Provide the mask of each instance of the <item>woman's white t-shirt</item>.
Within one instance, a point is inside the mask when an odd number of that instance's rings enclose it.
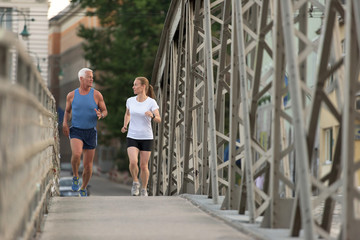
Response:
[[[130,113],[130,123],[127,135],[128,138],[136,139],[141,140],[153,140],[153,133],[151,123],[152,118],[145,115],[145,111],[153,111],[160,108],[159,107],[155,100],[149,97],[143,102],[139,102],[136,100],[136,96],[127,99],[126,106]]]

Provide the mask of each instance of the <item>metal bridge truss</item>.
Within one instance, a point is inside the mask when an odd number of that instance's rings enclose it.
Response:
[[[342,213],[341,239],[356,239],[360,234],[359,222],[360,214],[360,195],[356,174],[359,174],[360,162],[354,154],[354,144],[356,123],[360,118],[355,108],[356,97],[360,90],[359,78],[360,54],[360,3],[356,0],[350,0],[344,5],[338,0],[319,1],[315,0],[286,1],[282,0],[180,0],[172,1],[162,34],[152,78],[155,87],[163,121],[156,127],[155,150],[150,162],[151,168],[150,190],[155,195],[172,195],[185,193],[209,195],[216,204],[221,203],[222,209],[235,209],[248,216],[248,222],[253,223],[262,215],[262,226],[272,228],[288,228],[290,236],[299,236],[302,228],[304,239],[313,239],[317,236],[330,240],[335,204],[342,204]],[[318,134],[320,114],[325,108],[339,124],[339,133],[335,143],[331,170],[326,176],[320,177],[312,173],[312,166],[316,165],[316,138]],[[309,32],[309,16],[315,8],[322,17],[322,26],[318,31],[319,36],[315,38]],[[316,73],[311,84],[309,77],[309,58],[313,53],[317,56]],[[345,20],[345,55],[340,32]],[[260,187],[255,184],[257,177],[265,177],[264,186]],[[290,105],[285,108],[283,102],[286,94],[291,96]],[[261,130],[267,123],[269,135],[261,135]],[[330,90],[336,93],[335,102],[329,98]],[[267,108],[261,105],[267,98],[270,102]],[[291,169],[297,170],[292,177]],[[288,78],[288,85],[283,81]],[[240,168],[237,160],[241,160]]]

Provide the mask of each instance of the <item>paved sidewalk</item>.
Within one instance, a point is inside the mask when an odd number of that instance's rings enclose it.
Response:
[[[90,196],[86,198],[74,198],[54,197],[51,202],[48,215],[46,217],[40,240],[57,240],[70,239],[75,240],[82,239],[86,240],[99,239],[132,239],[180,240],[195,239],[220,240],[240,239],[244,240],[257,239],[256,235],[242,232],[226,223],[225,221],[210,215],[197,207],[184,197],[179,196],[144,197],[119,196],[111,197]]]
[[[221,210],[221,204],[224,198],[223,196],[219,196],[219,204],[214,204],[212,199],[210,199],[205,195],[197,195],[183,194],[182,197],[191,201],[194,205],[198,207],[205,212],[214,217],[222,220],[231,226],[245,233],[250,234],[254,236],[258,239],[269,240],[297,240],[302,238],[289,237],[289,230],[283,229],[271,229],[261,228],[260,225],[262,220],[262,216],[257,218],[254,224],[248,223],[248,216],[244,215],[240,215],[237,210]]]
[[[260,227],[262,217],[258,218],[255,224],[249,224],[247,216],[238,214],[237,210],[220,210],[220,204],[224,198],[219,196],[219,204],[214,204],[213,200],[204,195],[183,194],[179,196],[136,197],[124,196],[105,197],[101,196],[91,196],[87,198],[67,198],[57,197],[53,198],[44,225],[40,240],[57,240],[70,239],[74,240],[83,239],[89,240],[96,239],[154,239],[159,240],[163,239],[170,240],[204,239],[208,240],[217,239],[221,240],[234,239],[248,240],[252,239],[277,240],[293,240],[304,239],[300,237],[289,237],[289,229],[269,229]],[[340,209],[337,205],[333,223],[335,232],[331,236],[337,236],[340,229]]]
[[[237,210],[221,210],[221,204],[223,201],[224,197],[222,196],[219,197],[219,204],[213,204],[213,200],[204,195],[199,195],[183,194],[182,197],[191,201],[194,205],[198,207],[212,216],[222,220],[231,226],[245,233],[247,233],[257,237],[258,239],[271,240],[296,240],[305,239],[300,231],[300,237],[290,237],[290,229],[279,229],[261,228],[260,225],[263,217],[257,217],[255,224],[248,224],[248,216],[244,215],[240,215]],[[341,209],[341,205],[336,203],[333,219],[331,233],[331,238],[336,239],[340,232],[341,221],[340,217]],[[319,215],[323,205],[314,210],[315,215]]]

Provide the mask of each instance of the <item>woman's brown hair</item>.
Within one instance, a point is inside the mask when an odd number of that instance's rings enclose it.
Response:
[[[137,77],[136,80],[138,80],[142,83],[141,84],[146,86],[145,91],[146,91],[146,95],[154,99],[155,99],[155,95],[152,85],[150,84],[149,83],[148,79],[145,77]]]

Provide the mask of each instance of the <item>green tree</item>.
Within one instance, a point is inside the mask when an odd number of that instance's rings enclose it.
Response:
[[[126,137],[120,131],[123,124],[123,119],[126,107],[125,108],[126,99],[132,95],[132,87],[135,77],[140,76],[146,76],[150,81],[154,61],[167,11],[170,4],[170,0],[73,0],[74,3],[81,4],[82,7],[87,9],[87,16],[97,16],[101,24],[101,28],[87,28],[84,26],[79,26],[78,35],[86,40],[83,46],[85,53],[85,58],[90,62],[91,66],[96,72],[96,77],[95,82],[102,86],[102,92],[110,115],[104,120],[108,133],[108,137]]]

